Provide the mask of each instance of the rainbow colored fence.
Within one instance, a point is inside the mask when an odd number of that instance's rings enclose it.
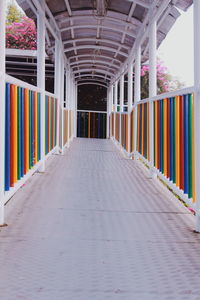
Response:
[[[183,90],[183,94],[175,97],[175,93],[168,94],[174,96],[170,97],[160,98],[163,96],[153,98],[152,102],[153,108],[153,139],[154,143],[153,148],[153,162],[150,162],[150,102],[147,100],[143,100],[135,106],[130,114],[130,130],[127,134],[127,118],[129,114],[121,113],[121,123],[119,118],[120,114],[115,112],[116,123],[115,121],[115,139],[119,142],[119,133],[121,129],[121,144],[127,152],[127,139],[129,139],[130,147],[130,153],[140,154],[140,158],[144,158],[144,160],[152,169],[152,164],[155,172],[170,185],[170,187],[182,195],[184,194],[195,203],[195,171],[194,138],[194,102],[193,95],[191,92]],[[136,135],[136,153],[134,150],[135,133]],[[114,118],[114,113],[112,113],[112,121]],[[112,137],[114,133],[112,129]]]
[[[131,154],[134,150],[134,130],[135,114],[135,109],[133,109],[130,115],[130,152]]]
[[[120,139],[120,113],[115,113],[115,138],[119,143]]]
[[[94,138],[106,138],[106,127],[107,117],[107,113],[97,112],[92,112],[78,111],[77,114],[77,137]]]
[[[40,93],[8,83],[6,83],[6,102],[5,135],[6,139],[5,144],[5,191],[9,191],[11,187],[27,173],[41,158],[41,152],[40,113],[41,106],[40,99]]]
[[[57,99],[54,98],[49,96],[46,96],[45,99],[45,154],[47,154],[56,146],[57,132]]]
[[[129,122],[128,114],[123,113],[125,114],[120,114],[121,120],[121,144],[123,148],[127,151],[128,151],[128,120]]]
[[[149,103],[141,103],[143,104],[138,104],[137,109],[137,148],[136,148],[138,152],[148,160],[149,160]]]
[[[187,94],[187,95],[168,98],[154,102],[154,166],[171,181],[188,195],[189,198],[193,198],[193,202],[195,200],[194,177],[194,113],[193,94]]]

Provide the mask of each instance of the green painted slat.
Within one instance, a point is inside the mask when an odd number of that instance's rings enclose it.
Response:
[[[176,162],[175,164],[176,160],[176,101],[174,97],[173,102],[173,114],[174,112],[173,117],[173,152],[174,162],[173,177],[173,183],[176,183]]]
[[[189,97],[188,114],[188,145],[189,143],[188,152],[188,167],[189,179],[188,194],[189,198],[192,198],[192,146],[193,148],[192,141],[192,104],[192,96],[190,93]]]

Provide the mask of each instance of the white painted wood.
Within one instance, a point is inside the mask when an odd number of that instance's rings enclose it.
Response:
[[[0,226],[5,224],[4,223],[4,205],[3,201],[4,197],[4,193],[5,187],[4,188],[5,176],[5,22],[6,4],[6,0],[1,0],[0,3],[0,57],[0,68],[1,72],[0,81],[0,96],[1,94],[0,101]]]
[[[194,85],[195,89],[194,96],[194,113],[195,135],[195,167],[196,189],[196,231],[200,233],[200,155],[199,157],[200,149],[200,140],[199,136],[200,128],[200,117],[199,119],[200,113],[200,2],[199,0],[195,0],[193,1],[194,27]]]
[[[157,95],[157,76],[156,59],[157,39],[157,23],[155,19],[153,19],[150,24],[149,31],[149,96],[150,98]],[[149,112],[150,116],[149,115],[150,129],[150,135],[149,139],[150,143],[150,162],[152,169],[154,165],[154,117],[153,102],[150,102]]]
[[[41,121],[41,160],[42,162],[40,167],[40,171],[43,172],[45,171],[45,23],[44,14],[40,13],[37,16],[37,68],[37,84],[38,88],[42,91],[40,92],[41,98],[41,111],[40,115]]]
[[[140,101],[141,97],[141,48],[139,45],[138,48],[136,50],[135,70],[135,74],[134,89],[134,151],[136,151],[137,147],[137,103]]]

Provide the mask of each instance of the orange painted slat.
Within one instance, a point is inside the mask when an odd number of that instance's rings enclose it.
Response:
[[[14,152],[13,156],[13,160],[14,176],[14,183],[16,183],[18,179],[17,178],[18,169],[17,165],[18,159],[18,140],[17,142],[18,128],[17,124],[18,122],[18,117],[17,100],[17,86],[14,86],[14,96],[13,107],[14,111],[13,115],[14,131],[14,135],[13,152]]]
[[[176,184],[179,188],[180,186],[180,100],[178,95],[176,98]]]

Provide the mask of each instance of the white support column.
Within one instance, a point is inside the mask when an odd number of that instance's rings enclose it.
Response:
[[[124,104],[124,75],[122,75],[120,79],[120,112],[123,112]]]
[[[68,112],[67,125],[67,147],[69,147],[69,128],[70,122],[69,124],[69,119],[70,111],[69,113],[70,107],[69,107],[70,91],[69,75],[69,71],[67,69],[66,74],[66,108]]]
[[[118,82],[115,82],[114,89],[114,132],[113,130],[114,134],[114,139],[116,135],[116,129],[115,131],[116,127],[116,119],[117,105],[118,90]]]
[[[137,113],[138,109],[137,108],[137,104],[141,99],[141,46],[138,46],[137,50],[136,51],[135,69],[134,84],[134,103],[135,107],[134,114],[134,152],[136,152],[137,148]]]
[[[111,94],[111,87],[107,89],[107,122],[106,126],[107,124],[106,131],[106,136],[107,140],[109,138],[110,126],[110,112],[111,114],[110,110]]]
[[[77,137],[77,107],[78,97],[77,99],[78,93],[78,87],[76,83],[74,84],[75,98],[75,104],[74,119],[74,137]]]
[[[128,151],[130,154],[130,140],[131,136],[129,135],[131,134],[130,127],[130,115],[132,110],[133,100],[133,66],[132,62],[129,66],[128,71]]]
[[[37,85],[41,90],[41,158],[42,164],[39,170],[40,172],[44,172],[45,170],[45,17],[43,12],[39,12],[38,16],[37,17],[37,25],[38,23],[37,30],[37,81]]]
[[[199,119],[200,113],[200,1],[198,0],[193,0],[193,4],[194,26],[194,84],[195,88],[194,99],[194,119],[195,133],[194,131],[195,137],[195,173],[196,185],[195,183],[196,189],[196,226],[195,230],[200,233],[200,159],[199,155],[200,151],[200,140],[199,136],[200,126],[200,117]]]
[[[157,92],[157,77],[156,60],[157,40],[157,23],[155,19],[153,19],[150,24],[149,33],[149,98],[156,96]],[[150,111],[149,109],[150,117],[150,139],[149,137],[150,145],[150,166],[153,167],[154,165],[154,119],[153,102],[150,102]]]
[[[120,82],[120,113],[123,113],[124,103],[124,75],[121,75]],[[119,139],[121,145],[122,137],[122,117],[120,114],[120,126]]]
[[[61,123],[62,123],[61,125],[62,129],[61,140],[61,152],[63,156],[64,152],[64,141],[63,143],[64,137],[64,71],[65,73],[64,66],[64,60],[62,57],[61,62],[61,82],[60,86],[61,96],[61,104],[60,102],[61,108],[61,114],[62,118]]]
[[[114,88],[113,85],[111,85],[110,90],[109,106],[109,110],[110,114],[111,115],[113,111],[113,94],[114,96],[113,92]],[[109,120],[109,139],[112,135],[112,120]]]
[[[58,104],[57,115],[57,149],[56,153],[59,154],[60,152],[59,139],[60,141],[60,109],[61,93],[60,89],[61,75],[61,54],[59,42],[56,39],[55,44],[55,93],[57,97]]]
[[[5,186],[4,188],[5,178],[5,24],[6,4],[6,0],[1,0],[0,3],[0,57],[0,115],[1,113],[0,120],[0,226],[4,226],[5,225],[4,220],[4,194]]]

